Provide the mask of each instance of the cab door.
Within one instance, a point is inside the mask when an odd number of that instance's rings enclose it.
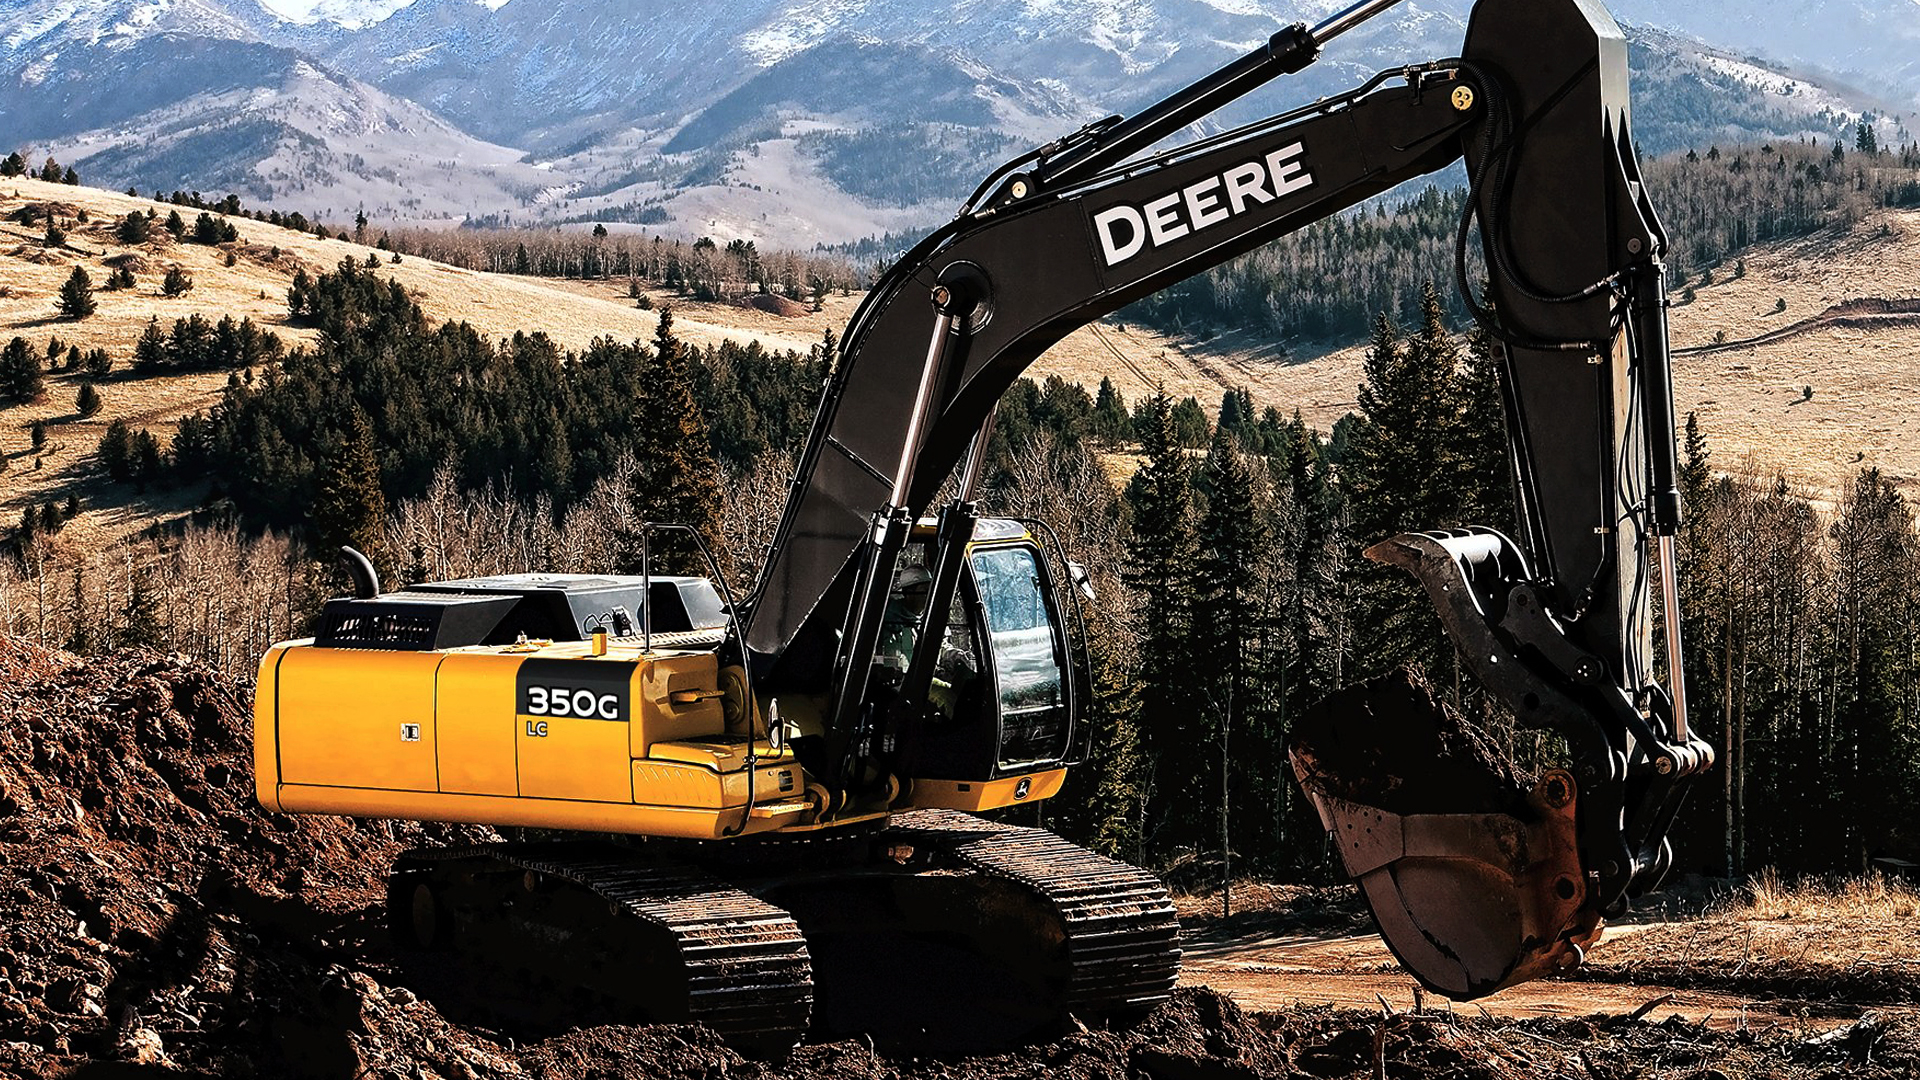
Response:
[[[1044,561],[1030,544],[978,548],[969,559],[988,658],[998,730],[996,768],[1002,773],[1060,762],[1068,755],[1075,704],[1065,635]]]

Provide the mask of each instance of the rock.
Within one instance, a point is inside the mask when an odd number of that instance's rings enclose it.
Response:
[[[122,1054],[127,1060],[144,1065],[161,1065],[168,1064],[161,1035],[149,1028],[139,1027],[131,1031],[121,1042],[119,1048]]]

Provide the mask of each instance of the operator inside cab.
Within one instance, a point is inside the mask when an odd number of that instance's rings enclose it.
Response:
[[[896,681],[904,679],[913,658],[929,600],[932,577],[917,549],[905,552],[884,612],[883,625],[875,665],[892,672]],[[953,720],[962,695],[968,690],[979,671],[977,651],[964,603],[956,590],[928,693],[928,706],[941,717]]]

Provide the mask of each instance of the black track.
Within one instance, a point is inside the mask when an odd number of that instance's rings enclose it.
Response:
[[[955,964],[938,971],[888,971],[885,961],[903,935],[926,935],[926,916],[873,898],[938,894],[963,909],[994,907],[1014,917],[972,926],[969,947],[1015,976],[1001,1005],[1013,1011],[1014,984],[1040,990],[1017,1007],[1028,1020],[1007,1029],[1034,1033],[1071,1012],[1093,1022],[1132,1017],[1169,998],[1179,969],[1178,923],[1163,885],[1144,871],[1086,851],[1040,829],[999,824],[958,812],[933,810],[902,814],[887,828],[862,837],[770,838],[768,844],[625,847],[587,841],[482,845],[410,851],[396,862],[391,891],[394,922],[403,939],[410,938],[417,885],[430,887],[444,926],[433,945],[451,945],[506,984],[480,990],[488,998],[545,981],[561,994],[576,980],[610,1003],[617,1019],[706,1023],[744,1051],[777,1054],[797,1042],[813,1022],[826,1035],[915,1031],[937,1040],[931,1026],[945,1014],[937,979],[951,980],[954,999],[980,992],[980,975]],[[834,1017],[815,1016],[815,962],[839,1009]],[[904,973],[922,993],[936,979],[930,997],[889,991]],[[806,938],[818,932],[828,955],[814,956]],[[784,858],[811,851],[804,864],[775,869]],[[873,958],[873,968],[845,962],[849,953]],[[921,1017],[889,1017],[910,1001]],[[888,856],[904,845],[916,853],[904,863]]]

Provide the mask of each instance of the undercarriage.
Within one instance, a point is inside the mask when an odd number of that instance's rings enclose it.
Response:
[[[1077,847],[1041,829],[1001,824],[951,811],[925,809],[860,836],[778,837],[742,844],[611,843],[586,839],[415,850],[397,860],[390,883],[390,915],[397,938],[413,957],[450,965],[498,1008],[622,1022],[697,1022],[712,1027],[743,1053],[778,1054],[806,1036],[870,1035],[879,1043],[933,1052],[986,1052],[1056,1031],[1070,1016],[1094,1025],[1140,1014],[1169,998],[1179,967],[1178,927],[1171,899],[1152,875]]]

